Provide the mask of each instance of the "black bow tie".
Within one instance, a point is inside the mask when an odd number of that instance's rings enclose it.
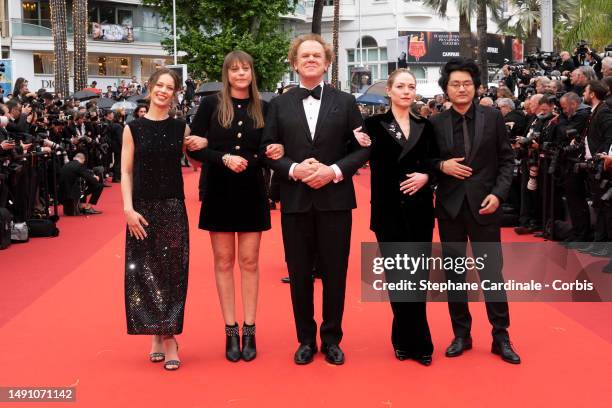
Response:
[[[319,85],[311,90],[305,88],[299,87],[300,95],[301,99],[304,99],[310,96],[311,96],[319,101],[321,97],[322,87]]]

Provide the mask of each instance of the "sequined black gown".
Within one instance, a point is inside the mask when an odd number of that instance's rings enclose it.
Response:
[[[185,210],[181,161],[185,123],[171,118],[159,121],[141,118],[128,123],[134,142],[133,187],[133,208],[146,219],[149,225],[145,229],[148,235],[144,240],[140,241],[127,235],[126,242],[125,285],[125,296],[128,334],[169,335],[182,333],[185,300],[187,291],[189,247],[187,214]]]

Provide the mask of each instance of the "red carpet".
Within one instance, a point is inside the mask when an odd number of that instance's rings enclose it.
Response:
[[[123,284],[124,225],[118,184],[105,190],[99,206],[105,214],[84,218],[61,218],[59,239],[40,239],[0,252],[2,299],[0,303],[0,344],[2,348],[0,386],[76,386],[77,404],[1,404],[7,406],[157,407],[161,406],[186,407],[406,407],[410,406],[547,407],[605,407],[612,399],[612,316],[610,304],[568,304],[512,303],[510,333],[524,364],[517,366],[508,365],[490,353],[490,331],[483,304],[473,304],[475,349],[456,359],[445,359],[443,352],[452,335],[446,305],[438,302],[427,307],[435,348],[433,366],[426,368],[409,361],[399,362],[394,358],[389,340],[391,312],[388,304],[360,303],[359,243],[375,239],[368,229],[369,215],[368,171],[355,178],[360,208],[354,212],[353,238],[346,305],[343,347],[348,357],[345,366],[330,366],[319,353],[314,363],[301,368],[291,362],[296,343],[288,287],[278,281],[285,274],[278,211],[273,212],[273,229],[264,234],[261,252],[261,280],[258,319],[258,358],[252,363],[229,363],[223,358],[224,332],[212,271],[212,257],[207,233],[197,229],[197,173],[185,172],[191,230],[191,265],[184,334],[178,338],[183,365],[178,372],[166,373],[160,364],[148,363],[149,337],[125,335]],[[504,231],[505,242],[518,239],[511,231]]]

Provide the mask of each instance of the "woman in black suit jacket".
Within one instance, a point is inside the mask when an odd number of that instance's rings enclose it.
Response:
[[[375,232],[378,243],[397,242],[422,243],[414,246],[415,256],[430,255],[434,223],[433,194],[431,187],[433,172],[432,158],[436,157],[436,147],[429,121],[412,113],[410,108],[414,100],[416,89],[416,78],[409,70],[400,69],[391,74],[387,82],[387,93],[390,98],[391,108],[387,113],[373,116],[365,120],[365,127],[372,146],[370,159],[371,171],[371,230]],[[392,339],[396,357],[401,360],[411,358],[425,365],[430,365],[433,348],[426,316],[425,292],[418,294],[421,301],[410,300],[402,294],[389,292],[393,312]],[[386,271],[387,282],[406,278],[407,271],[394,272]],[[394,257],[397,251],[387,246],[380,246],[384,257]],[[416,276],[427,279],[427,271],[419,271]]]

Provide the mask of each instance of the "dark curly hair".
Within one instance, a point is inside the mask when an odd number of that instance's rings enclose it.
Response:
[[[463,58],[451,58],[444,66],[441,71],[441,76],[438,81],[440,88],[446,93],[450,76],[452,72],[459,71],[464,71],[469,73],[473,80],[475,89],[478,89],[481,84],[480,77],[480,69],[473,59]]]

